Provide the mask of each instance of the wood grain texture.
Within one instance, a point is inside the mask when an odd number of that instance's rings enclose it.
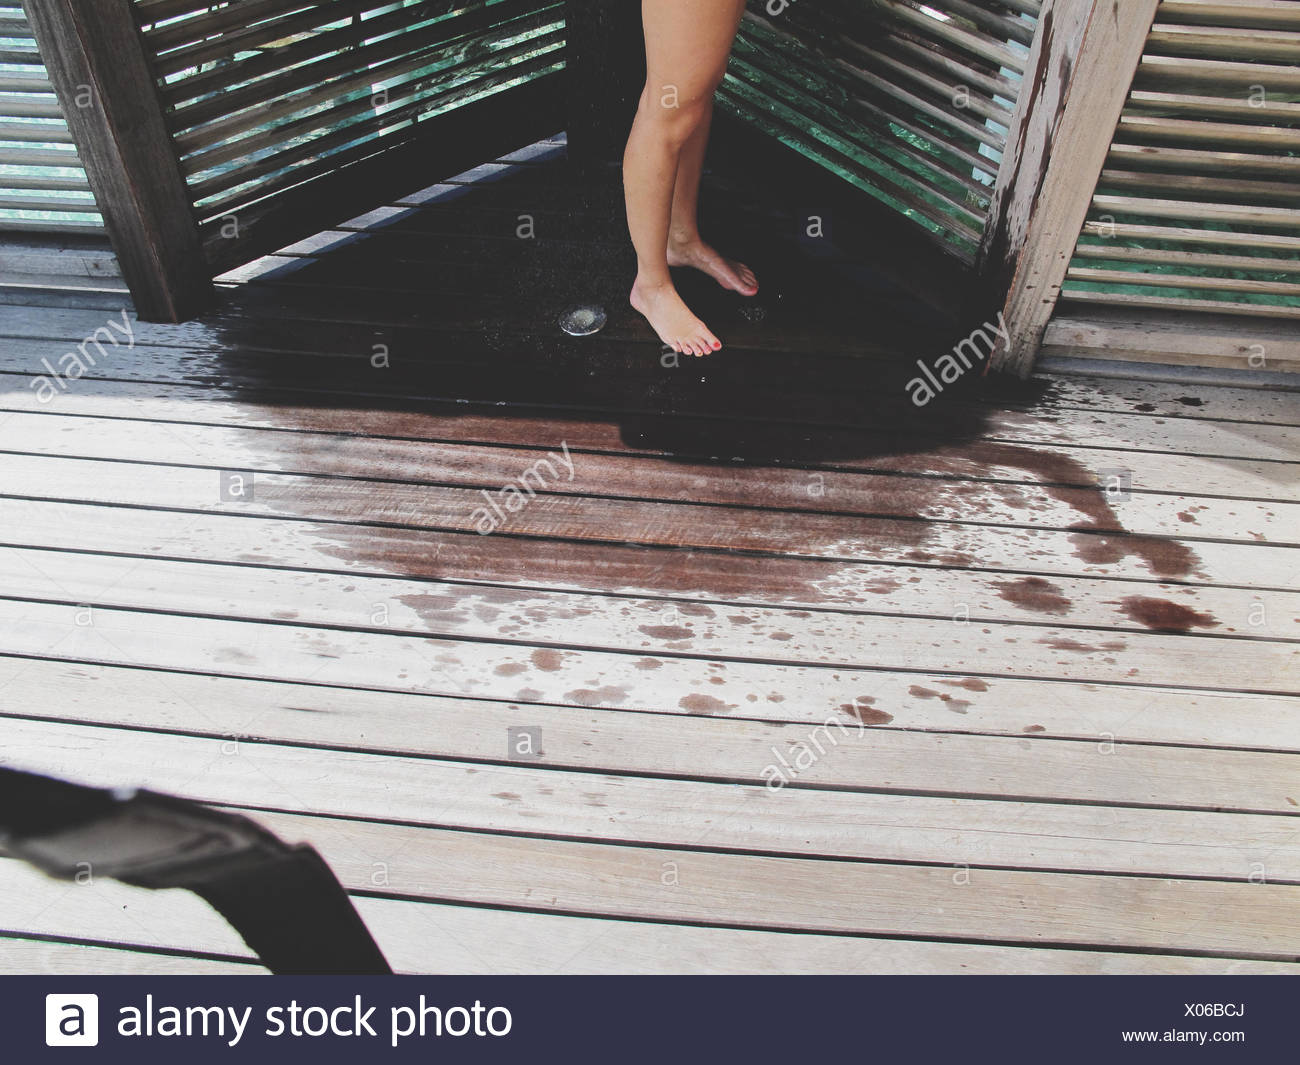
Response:
[[[1120,114],[1155,15],[1158,0],[1137,0],[1121,5],[1094,3],[1071,73],[1054,144],[1003,312],[1013,337],[1008,346],[991,360],[994,367],[1027,376],[1033,367],[1045,328],[1055,307],[1070,258],[1087,213],[1095,184],[1104,164]]]

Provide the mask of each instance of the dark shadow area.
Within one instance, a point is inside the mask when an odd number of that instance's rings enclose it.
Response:
[[[755,268],[763,288],[752,300],[725,291],[701,274],[678,270],[681,293],[724,341],[725,350],[700,360],[666,350],[626,301],[636,265],[627,237],[618,169],[570,165],[562,147],[539,150],[511,167],[481,166],[472,182],[449,182],[411,198],[360,234],[229,291],[223,307],[209,319],[223,343],[226,378],[249,401],[268,403],[291,391],[297,403],[337,408],[345,429],[348,409],[467,412],[615,423],[629,446],[686,458],[793,464],[949,449],[982,436],[991,411],[1033,404],[1040,388],[981,378],[984,357],[998,338],[992,324],[975,333],[967,325],[971,282],[963,267],[926,243],[907,223],[783,146],[724,124],[711,155],[701,209],[706,239]],[[603,306],[609,323],[594,337],[568,337],[558,326],[560,312],[577,303]],[[948,355],[965,340],[961,363]]]

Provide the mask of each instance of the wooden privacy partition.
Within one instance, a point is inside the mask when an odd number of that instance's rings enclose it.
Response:
[[[31,26],[17,0],[0,4],[0,232],[46,233],[102,236],[105,231],[59,102],[38,51]]]
[[[993,365],[1029,373],[1063,290],[1069,304],[1211,307],[1264,317],[1295,317],[1295,151],[1297,5],[1260,0],[818,0],[751,0],[717,103],[732,118],[814,162],[878,224],[889,253],[874,247],[871,227],[853,226],[850,251],[878,258],[899,253],[898,234],[963,276],[951,289],[955,311],[983,320],[1003,309],[1013,340]],[[68,119],[142,317],[180,319],[196,314],[209,297],[213,275],[568,125],[574,158],[614,161],[620,154],[643,72],[638,0],[300,0],[29,0],[33,26],[65,108],[85,85],[98,105],[76,108]],[[1245,77],[1264,86],[1267,118],[1236,92]],[[1111,225],[1122,240],[1098,241],[1097,225]]]
[[[563,66],[564,24],[559,0],[322,0],[92,0],[27,0],[38,39],[51,62],[51,78],[66,103],[82,84],[92,84],[104,106],[84,109],[72,123],[142,317],[179,321],[202,309],[212,275],[525,142],[555,132],[564,125],[557,77]]]
[[[1036,0],[973,3],[968,0],[936,0],[924,4],[899,0],[827,0],[813,4],[779,1],[749,4],[718,102],[726,111],[790,146],[915,223],[917,233],[969,265],[976,263],[1036,31],[1043,4]]]
[[[1066,277],[1057,313],[1045,336],[1044,353],[1250,369],[1300,369],[1300,141],[1300,3],[1165,0],[1158,11]]]

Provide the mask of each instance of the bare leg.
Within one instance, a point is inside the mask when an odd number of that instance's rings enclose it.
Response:
[[[669,274],[669,231],[673,210],[673,196],[684,149],[702,127],[706,138],[712,95],[721,79],[745,0],[643,0],[647,64],[647,80],[624,158],[624,179],[629,229],[638,259],[638,274],[629,300],[648,320],[662,340],[678,352],[702,355],[722,347],[720,342],[679,297]]]
[[[684,146],[680,156],[674,192],[668,246],[668,262],[670,266],[696,268],[708,274],[726,288],[750,297],[758,292],[758,283],[753,271],[743,264],[726,258],[701,239],[698,227],[698,206],[699,190],[712,116],[712,103],[711,99],[706,118]]]

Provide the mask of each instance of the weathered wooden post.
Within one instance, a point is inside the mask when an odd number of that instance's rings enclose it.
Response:
[[[213,290],[187,191],[134,18],[132,0],[25,0],[25,10],[58,97],[141,320],[178,322],[199,314],[212,300]]]
[[[566,0],[568,141],[570,158],[582,164],[614,162],[621,159],[646,74],[640,0]]]
[[[1029,376],[1057,300],[1136,70],[1146,44],[1160,0],[1046,0],[1008,139],[978,263],[989,292],[1006,293],[1003,311],[1012,341],[991,358],[992,367]]]

